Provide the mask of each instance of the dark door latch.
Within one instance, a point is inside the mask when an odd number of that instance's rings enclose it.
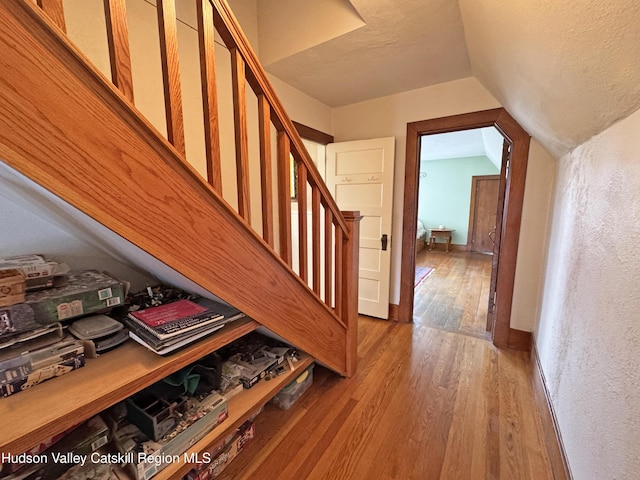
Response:
[[[384,251],[386,251],[388,246],[388,236],[387,234],[383,234],[381,239],[382,249]]]

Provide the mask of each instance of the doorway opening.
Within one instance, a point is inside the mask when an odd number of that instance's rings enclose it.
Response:
[[[427,235],[425,243],[428,247],[440,249],[439,242],[444,242],[442,232],[451,233],[451,249],[457,250],[493,253],[493,235],[492,231],[495,227],[497,204],[504,138],[494,127],[486,127],[461,131],[424,135],[420,136],[418,205],[417,209],[418,227],[423,226]],[[433,242],[429,242],[431,236],[435,237]]]
[[[431,269],[428,281],[418,283],[414,295],[414,322],[440,329],[490,340],[488,317],[489,295],[491,282],[492,256],[494,252],[500,177],[504,139],[494,126],[460,131],[425,135],[420,136],[419,171],[419,184],[417,202],[418,230],[416,252],[416,278],[427,269]]]
[[[492,284],[490,328],[492,341],[498,347],[528,348],[518,331],[510,328],[510,319],[515,270],[530,137],[503,108],[410,123],[407,126],[407,139],[403,219],[403,232],[417,232],[417,206],[419,175],[420,138],[424,135],[460,131],[494,126],[504,138],[495,238],[496,247],[494,251],[491,279]],[[398,321],[413,322],[415,254],[416,236],[404,234],[402,242],[400,300],[398,311]]]

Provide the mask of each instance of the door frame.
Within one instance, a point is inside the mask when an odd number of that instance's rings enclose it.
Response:
[[[466,248],[467,251],[472,251],[474,228],[475,213],[477,190],[477,182],[480,180],[500,180],[501,176],[499,175],[476,175],[472,176],[472,182],[470,204],[467,241]],[[498,194],[499,197],[499,191]]]
[[[417,207],[419,168],[420,136],[427,134],[443,133],[494,126],[511,146],[510,165],[503,165],[501,172],[501,186],[504,185],[503,224],[500,241],[499,266],[497,273],[495,319],[491,334],[494,345],[500,348],[507,348],[512,342],[516,344],[520,338],[517,330],[511,329],[510,322],[517,256],[530,138],[526,131],[503,108],[482,111],[408,123],[407,127],[402,249],[401,258],[400,303],[398,307],[398,320],[407,323],[413,323],[415,251],[417,220]]]

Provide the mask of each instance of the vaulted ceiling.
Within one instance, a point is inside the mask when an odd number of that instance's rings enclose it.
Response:
[[[258,25],[261,58],[268,72],[331,107],[336,107],[474,75],[527,130],[553,154],[560,156],[640,107],[640,5],[636,0],[510,0],[325,0],[321,2],[293,0],[258,0]]]

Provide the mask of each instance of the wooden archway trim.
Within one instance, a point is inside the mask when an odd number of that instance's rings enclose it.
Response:
[[[530,138],[526,131],[502,108],[408,123],[407,128],[404,201],[403,214],[403,232],[415,232],[417,225],[417,206],[419,163],[419,141],[421,135],[441,133],[495,126],[511,145],[512,152],[508,177],[504,167],[501,171],[501,180],[505,187],[503,218],[504,229],[499,256],[499,268],[497,274],[496,318],[492,334],[494,344],[500,348],[504,348],[518,341],[518,331],[510,329],[510,321],[518,245],[524,193]],[[411,323],[413,319],[415,254],[415,234],[403,234],[401,264],[400,301],[398,308],[398,321]]]

